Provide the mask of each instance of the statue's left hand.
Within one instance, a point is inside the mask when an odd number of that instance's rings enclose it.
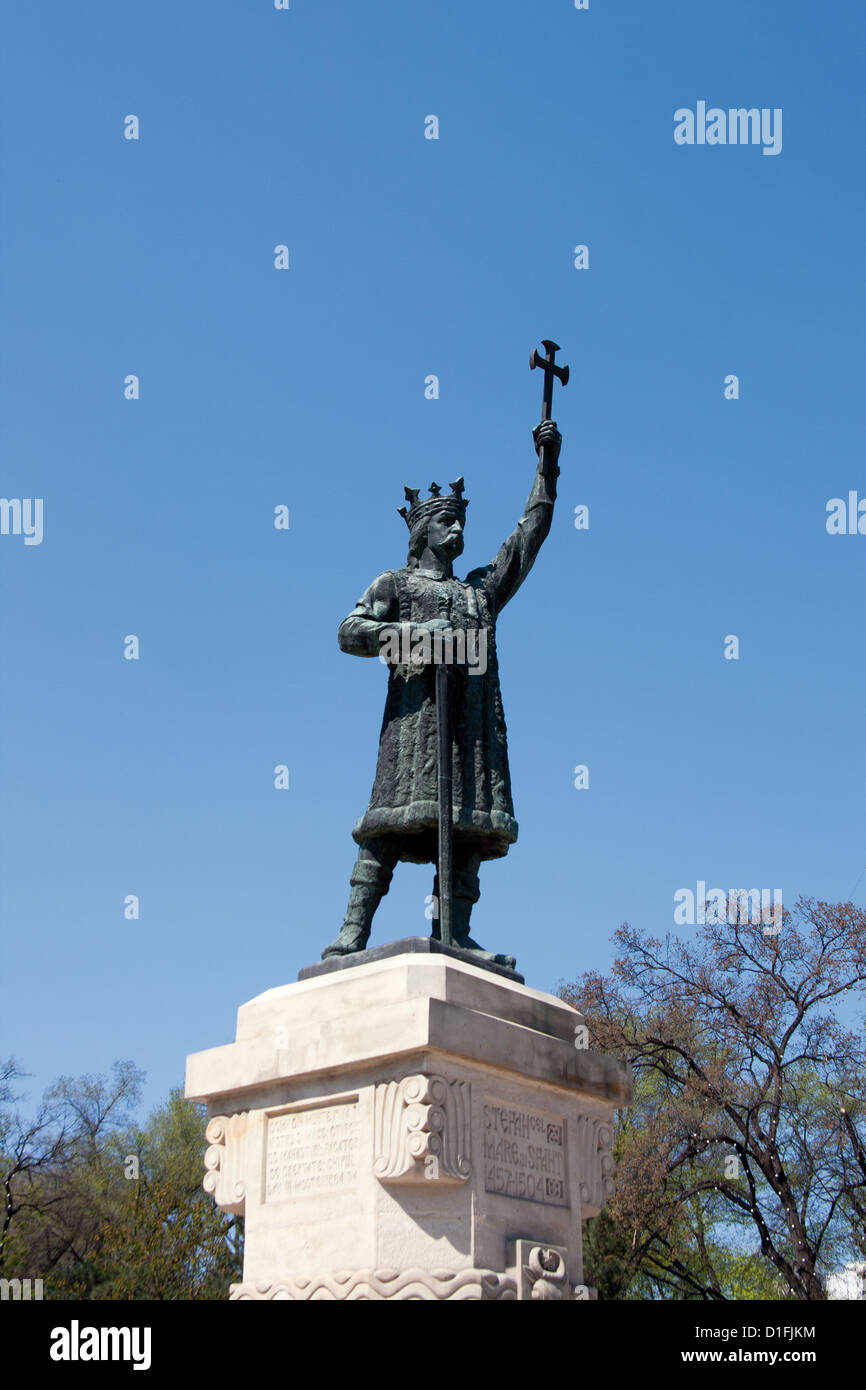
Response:
[[[533,439],[540,458],[543,447],[547,457],[555,464],[557,463],[562,441],[562,437],[554,421],[544,421],[538,424],[533,431]]]

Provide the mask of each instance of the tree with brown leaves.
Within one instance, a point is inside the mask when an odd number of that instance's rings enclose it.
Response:
[[[803,898],[768,924],[746,920],[736,910],[703,925],[692,940],[655,939],[624,925],[615,936],[621,951],[609,976],[591,972],[560,992],[586,1015],[592,1046],[631,1061],[635,1074],[635,1104],[622,1117],[617,1139],[618,1185],[606,1217],[606,1259],[618,1252],[618,1296],[711,1299],[753,1297],[823,1300],[826,1275],[847,1259],[866,1253],[866,1052],[855,1014],[866,980],[866,913],[849,903],[834,905]]]

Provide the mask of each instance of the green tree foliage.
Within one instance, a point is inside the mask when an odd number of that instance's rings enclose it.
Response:
[[[138,1158],[138,1177],[127,1179],[123,1203],[103,1229],[103,1255],[111,1262],[112,1278],[102,1297],[112,1299],[225,1299],[229,1284],[242,1278],[242,1218],[221,1213],[202,1188],[205,1121],[201,1109],[186,1101],[178,1087],[135,1136],[128,1157]]]
[[[0,1237],[0,1271],[7,1277],[42,1278],[45,1298],[102,1299],[225,1299],[229,1283],[242,1277],[242,1222],[220,1212],[202,1189],[205,1122],[202,1109],[184,1100],[179,1089],[139,1127],[130,1118],[141,1093],[142,1075],[131,1063],[116,1063],[110,1076],[61,1078],[45,1096],[34,1120],[24,1120],[10,1109],[17,1099],[13,1087],[22,1074],[13,1061],[0,1068],[0,1173],[3,1181],[4,1219]]]
[[[115,1063],[111,1076],[61,1077],[45,1094],[34,1118],[24,1118],[11,1107],[23,1098],[12,1087],[24,1074],[11,1059],[0,1071],[4,1083],[0,1095],[0,1166],[3,1181],[4,1217],[0,1241],[0,1270],[9,1277],[43,1278],[47,1292],[73,1277],[81,1297],[88,1297],[99,1246],[99,1228],[118,1191],[118,1152],[121,1134],[139,1100],[143,1076],[131,1063]]]
[[[637,1273],[632,1264],[629,1236],[624,1226],[613,1219],[608,1208],[604,1207],[596,1218],[583,1223],[584,1282],[597,1290],[598,1300],[622,1300],[628,1298],[630,1289],[637,1281]]]

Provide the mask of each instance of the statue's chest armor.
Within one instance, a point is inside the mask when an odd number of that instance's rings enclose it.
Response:
[[[417,623],[442,618],[457,627],[475,626],[485,621],[483,600],[473,588],[455,579],[436,579],[410,572],[402,577],[408,619]]]

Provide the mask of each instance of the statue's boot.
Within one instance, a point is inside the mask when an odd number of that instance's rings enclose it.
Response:
[[[486,950],[469,935],[469,924],[472,908],[479,895],[477,886],[471,885],[465,894],[454,895],[452,899],[452,946],[470,952],[483,961],[516,970],[516,958],[510,955],[498,954]],[[434,939],[441,940],[438,914],[433,920],[433,928],[431,934]],[[434,898],[438,905],[438,874],[434,881]],[[457,889],[461,887],[459,877],[455,875]]]
[[[339,935],[322,953],[322,959],[355,953],[365,949],[370,934],[373,915],[383,894],[382,890],[367,884],[352,884],[347,911]]]
[[[455,947],[470,952],[481,960],[514,970],[516,969],[516,958],[510,955],[493,953],[484,949],[469,935],[469,918],[471,913],[472,903],[466,899],[454,898],[452,905],[452,942]]]
[[[376,848],[369,845],[362,847],[350,878],[350,897],[344,921],[339,936],[322,952],[322,959],[364,951],[370,934],[373,916],[383,896],[388,892],[394,867],[388,862],[383,862],[384,857],[377,842]]]

